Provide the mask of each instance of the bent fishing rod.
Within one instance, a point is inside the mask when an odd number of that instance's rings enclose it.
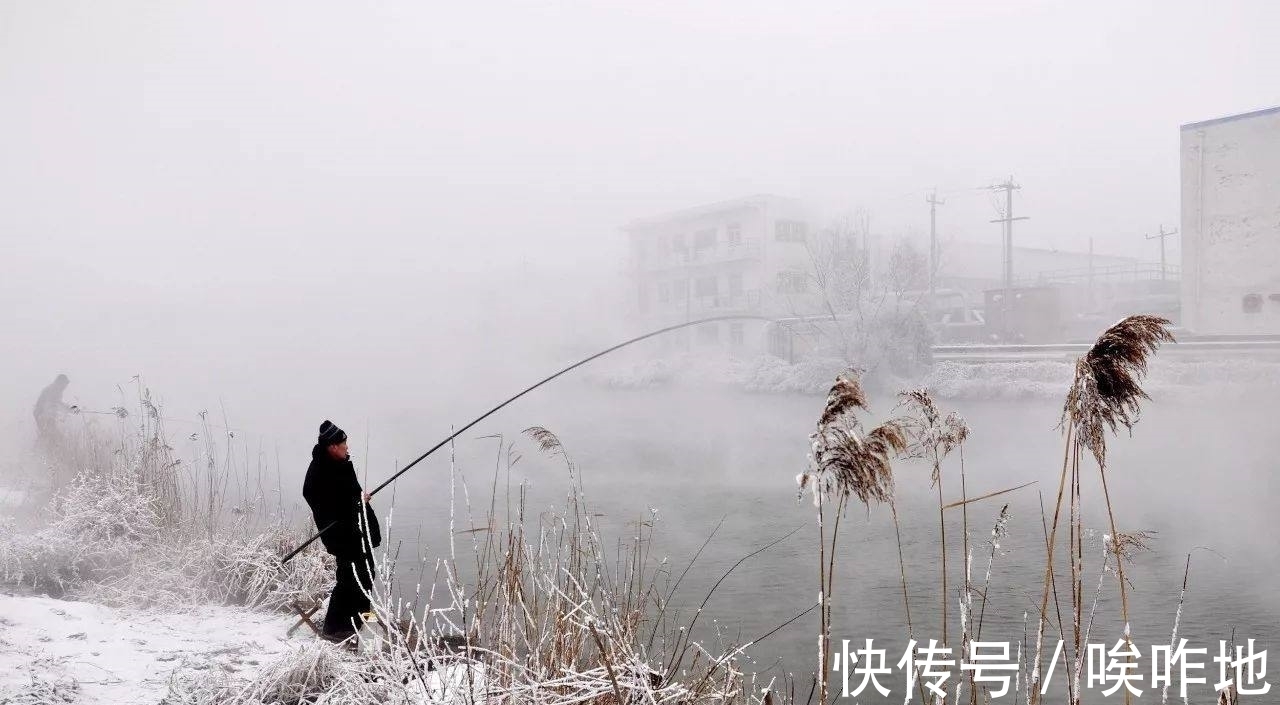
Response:
[[[434,453],[483,420],[536,389],[579,367],[608,354],[641,341],[683,328],[706,323],[735,320],[754,320],[769,321],[774,320],[764,316],[743,314],[710,317],[690,321],[662,328],[627,340],[594,354],[556,372],[528,387],[485,412],[438,443],[369,492],[370,497],[375,495],[423,460]],[[281,564],[286,563],[335,525],[336,521],[330,523],[282,558]]]

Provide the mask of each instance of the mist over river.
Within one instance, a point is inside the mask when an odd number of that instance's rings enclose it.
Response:
[[[679,590],[677,601],[689,613],[734,561],[798,528],[792,537],[741,565],[715,592],[698,624],[701,639],[737,642],[758,638],[813,604],[817,593],[816,529],[810,497],[798,502],[795,475],[804,469],[809,436],[823,404],[822,397],[739,393],[722,389],[668,388],[634,391],[606,390],[575,381],[546,389],[508,408],[456,442],[456,466],[468,485],[474,521],[466,519],[460,491],[454,530],[483,526],[495,470],[499,466],[499,517],[505,503],[506,457],[498,461],[498,439],[480,437],[500,432],[521,458],[509,472],[512,488],[526,481],[529,523],[543,510],[564,505],[568,474],[561,458],[546,458],[520,430],[540,424],[558,435],[583,478],[586,498],[608,547],[631,539],[652,508],[658,517],[651,559],[669,558],[669,570],[677,575],[719,523],[719,529]],[[1169,642],[1188,551],[1192,554],[1190,580],[1179,635],[1216,656],[1218,639],[1258,639],[1260,649],[1280,645],[1280,586],[1276,579],[1275,458],[1280,441],[1262,400],[1185,401],[1153,399],[1130,438],[1122,435],[1110,441],[1108,480],[1121,532],[1156,531],[1151,551],[1138,556],[1129,572],[1134,640],[1146,656],[1151,645]],[[972,430],[963,452],[969,497],[1033,481],[1038,485],[968,506],[974,580],[981,584],[989,556],[991,528],[1004,502],[1013,516],[993,566],[983,640],[1021,642],[1025,611],[1032,640],[1045,563],[1039,492],[1051,514],[1063,457],[1058,404],[1050,401],[994,402],[939,400],[941,409],[961,412]],[[854,505],[841,526],[833,637],[860,646],[867,637],[888,650],[890,666],[900,657],[907,635],[893,526],[888,507]],[[418,580],[420,554],[431,568],[449,549],[449,454],[443,450],[403,477],[395,488],[394,515],[385,546],[401,551],[398,578],[409,592]],[[915,638],[941,638],[937,499],[923,461],[898,461],[895,468]],[[794,673],[806,690],[815,659],[816,611],[752,647],[748,670]],[[1093,597],[1106,522],[1096,465],[1082,461],[1085,520],[1096,531],[1086,539],[1086,614]],[[424,426],[420,419],[439,419],[447,413],[437,406],[404,410],[404,427],[373,430],[389,446],[424,449],[448,434],[448,424]],[[960,628],[957,610],[963,518],[959,510],[948,510],[949,632],[954,645]],[[1108,577],[1090,641],[1112,644],[1122,635],[1114,579]],[[948,502],[960,498],[960,455],[958,450],[943,465],[944,496]],[[872,423],[894,414],[894,398],[872,398]],[[458,534],[456,548],[465,567],[474,534]],[[383,457],[366,485],[390,475],[391,461]],[[457,404],[453,423],[464,424],[473,411]],[[385,517],[392,500],[389,490],[374,501]],[[1067,610],[1068,578],[1060,575],[1058,584]],[[363,450],[357,433],[351,452]]]

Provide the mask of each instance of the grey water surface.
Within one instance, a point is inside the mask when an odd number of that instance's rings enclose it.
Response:
[[[688,615],[736,560],[799,528],[795,535],[738,567],[713,594],[699,622],[698,637],[709,645],[755,640],[815,603],[817,594],[816,515],[808,496],[798,502],[795,475],[804,468],[808,437],[823,403],[821,397],[686,389],[616,391],[569,383],[510,408],[455,446],[456,467],[467,483],[475,521],[468,521],[460,499],[453,519],[455,531],[482,525],[496,468],[500,468],[498,506],[503,507],[507,472],[497,453],[498,439],[479,436],[499,432],[521,457],[509,473],[512,484],[527,482],[529,515],[564,505],[568,474],[561,458],[544,458],[520,430],[536,423],[558,434],[583,479],[586,497],[607,545],[632,539],[640,520],[657,517],[651,556],[677,575],[714,530],[715,534],[676,596]],[[1221,640],[1256,638],[1260,649],[1280,644],[1274,479],[1275,453],[1280,444],[1261,400],[1178,401],[1155,399],[1132,433],[1111,440],[1108,481],[1120,532],[1155,531],[1150,551],[1136,557],[1128,574],[1134,641],[1144,652],[1169,640],[1189,552],[1192,567],[1178,636],[1209,650],[1206,673],[1217,675],[1211,660]],[[1011,505],[1008,532],[993,560],[982,639],[1013,642],[1012,651],[1033,634],[1044,574],[1044,536],[1040,501],[1051,515],[1064,455],[1056,402],[1042,400],[941,402],[965,416],[973,434],[963,449],[965,486],[969,497],[1032,481],[1031,488],[969,505],[967,515],[974,581],[982,584],[991,554],[990,533],[1003,503]],[[854,505],[841,523],[832,637],[860,646],[870,637],[895,665],[908,637],[893,524],[887,507]],[[902,460],[895,469],[915,639],[942,638],[938,507],[927,464]],[[402,585],[417,581],[419,554],[430,564],[449,550],[449,458],[442,451],[399,481],[388,545],[399,549]],[[815,664],[817,614],[810,613],[751,648],[746,666],[767,679],[793,673],[804,696]],[[1086,525],[1086,613],[1093,602],[1107,524],[1096,465],[1082,462]],[[949,643],[958,644],[964,516],[958,509],[947,511]],[[1115,578],[1107,578],[1089,642],[1113,644],[1123,634]],[[949,502],[961,497],[960,451],[944,463],[943,496]],[[870,422],[895,414],[893,397],[873,399]],[[896,669],[886,686],[901,698],[904,674]],[[474,535],[458,534],[455,549],[465,555]],[[1063,610],[1069,610],[1065,575],[1058,577]]]

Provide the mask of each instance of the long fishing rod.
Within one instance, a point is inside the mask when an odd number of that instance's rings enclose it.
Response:
[[[683,328],[706,323],[733,320],[755,320],[772,321],[769,317],[754,315],[725,315],[694,320],[662,328],[627,340],[592,355],[564,368],[528,387],[484,413],[438,443],[369,492],[370,497],[375,495],[420,462],[483,420],[532,391],[575,369],[607,354],[649,338]],[[336,521],[330,523],[282,558],[281,564],[286,563],[335,525]]]

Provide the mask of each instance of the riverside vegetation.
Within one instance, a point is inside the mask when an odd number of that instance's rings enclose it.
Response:
[[[796,606],[795,617],[749,640],[703,639],[698,617],[734,568],[777,542],[744,556],[717,579],[700,604],[681,607],[675,597],[699,556],[677,567],[652,551],[657,518],[651,515],[628,540],[607,541],[596,524],[575,463],[554,433],[538,426],[525,429],[524,440],[564,464],[567,488],[560,510],[532,515],[526,509],[524,486],[498,482],[518,460],[515,443],[503,444],[484,501],[473,501],[465,475],[451,461],[450,544],[413,588],[394,583],[399,554],[389,541],[373,555],[378,571],[370,596],[376,616],[357,649],[309,639],[247,681],[216,674],[187,675],[172,681],[166,703],[527,703],[553,705],[576,703],[826,703],[840,699],[832,687],[832,604],[857,597],[841,593],[835,570],[838,561],[858,561],[858,551],[841,540],[840,522],[854,504],[887,504],[894,524],[907,633],[914,639],[911,583],[902,554],[901,521],[895,499],[900,464],[923,461],[937,496],[937,596],[943,615],[937,634],[960,654],[981,637],[992,577],[1010,511],[987,501],[1026,486],[968,497],[963,455],[970,430],[962,418],[939,409],[927,389],[904,392],[892,416],[875,424],[855,371],[838,376],[819,416],[798,489],[812,498],[819,600]],[[233,434],[207,425],[191,438],[204,449],[195,463],[176,460],[160,412],[140,385],[135,409],[117,408],[115,432],[87,422],[44,456],[48,492],[30,495],[23,510],[1,520],[0,576],[6,584],[66,597],[135,607],[170,608],[210,602],[273,610],[324,596],[332,576],[332,559],[313,546],[285,565],[279,559],[306,537],[309,524],[287,520],[278,497],[273,509],[263,488],[264,468],[233,460]],[[1112,505],[1106,482],[1108,437],[1137,422],[1148,358],[1170,338],[1164,319],[1133,315],[1107,330],[1076,366],[1062,412],[1064,454],[1055,500],[1044,515],[1045,570],[1040,602],[1028,611],[1032,643],[1017,653],[1012,702],[1041,703],[1046,633],[1056,632],[1066,644],[1062,695],[1073,705],[1087,701],[1079,678],[1100,595],[1110,583],[1120,596],[1125,639],[1129,639],[1126,568],[1152,537],[1123,526],[1125,514]],[[743,671],[744,655],[780,628],[800,629],[815,612],[818,626],[812,678],[759,677]],[[1108,521],[1091,599],[1086,584],[1082,478],[1090,458],[1099,471]],[[993,692],[970,675],[951,679],[945,702],[989,703]],[[971,543],[970,514],[991,508],[990,538],[983,547]],[[907,699],[940,704],[944,697],[919,681]],[[961,556],[949,555],[946,532],[959,514]],[[961,630],[952,638],[946,615],[957,606]],[[980,579],[974,579],[975,550],[987,560]],[[943,482],[959,489],[961,499],[947,502]],[[1235,692],[1222,692],[1220,702],[1237,703]],[[394,531],[394,501],[386,532]]]

